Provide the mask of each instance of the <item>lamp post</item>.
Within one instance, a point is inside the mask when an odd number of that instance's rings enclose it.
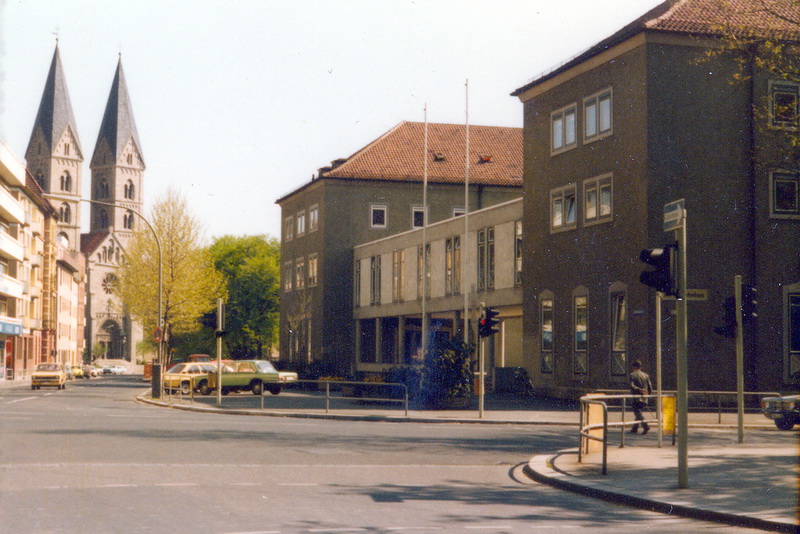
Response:
[[[163,278],[162,257],[162,253],[160,241],[157,233],[149,221],[140,213],[133,209],[113,203],[86,199],[80,199],[81,201],[90,203],[115,207],[123,207],[138,216],[146,224],[153,234],[157,246],[158,260],[158,308],[157,327],[159,332],[163,332],[162,299]],[[152,389],[154,397],[160,397],[161,387],[160,388],[161,376],[160,367],[162,364],[162,337],[157,343],[157,350],[158,372],[156,372],[156,363],[152,374]]]

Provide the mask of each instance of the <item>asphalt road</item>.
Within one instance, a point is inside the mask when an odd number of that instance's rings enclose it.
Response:
[[[138,404],[132,399],[147,386],[135,377],[112,377],[92,380],[73,380],[64,391],[8,387],[0,389],[0,531],[12,533],[77,532],[172,532],[215,533],[476,532],[499,533],[595,531],[700,532],[742,532],[746,530],[626,508],[536,484],[523,476],[520,466],[534,455],[574,446],[574,429],[554,426],[443,424],[353,422],[193,413]]]

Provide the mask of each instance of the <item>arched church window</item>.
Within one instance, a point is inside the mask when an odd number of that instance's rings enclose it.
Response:
[[[62,232],[60,232],[57,236],[57,242],[62,246],[65,248],[69,248],[69,239],[66,233]]]
[[[126,211],[126,212],[123,216],[123,225],[125,229],[133,229],[134,225],[134,214],[130,211]]]
[[[72,181],[69,172],[65,171],[61,176],[60,181],[61,190],[67,192],[71,191]]]
[[[133,200],[134,198],[135,190],[133,182],[130,180],[128,180],[124,188],[124,197],[127,199]]]
[[[105,199],[109,197],[109,187],[108,183],[106,179],[101,179],[98,183],[97,194],[99,198]]]
[[[62,223],[67,224],[71,224],[71,209],[68,203],[63,203],[59,210],[60,219]]]
[[[108,214],[106,210],[101,208],[98,212],[98,227],[101,229],[108,227]]]

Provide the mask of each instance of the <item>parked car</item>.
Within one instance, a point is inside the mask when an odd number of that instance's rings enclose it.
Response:
[[[105,369],[101,367],[92,367],[90,370],[90,377],[97,377],[102,375],[105,374]]]
[[[296,381],[299,377],[293,372],[279,372],[270,362],[263,360],[236,360],[228,362],[223,369],[221,381],[222,393],[226,394],[233,391],[250,391],[256,395],[261,395],[266,390],[275,395],[280,393],[283,385],[288,382]],[[209,385],[212,390],[217,387],[217,375],[212,373],[209,377]]]
[[[67,376],[63,365],[56,363],[39,363],[31,374],[31,388],[35,390],[44,387],[56,387],[59,389],[65,389],[66,386]]]
[[[74,378],[84,378],[85,376],[83,368],[79,365],[73,365],[72,368],[72,373]]]
[[[121,365],[111,365],[106,368],[110,370],[110,374],[121,375],[128,374],[128,369],[125,367]]]
[[[212,390],[209,386],[209,375],[216,374],[216,368],[213,364],[205,362],[185,362],[176,364],[167,370],[162,376],[163,386],[166,391],[180,391],[181,394],[187,395],[194,391],[198,391],[205,395],[210,394]]]
[[[789,396],[763,398],[761,401],[762,413],[768,418],[774,420],[776,427],[781,430],[791,430],[796,424],[800,423],[800,395],[793,395]]]

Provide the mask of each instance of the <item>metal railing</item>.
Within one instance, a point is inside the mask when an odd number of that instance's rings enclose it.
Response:
[[[602,474],[607,475],[607,455],[609,428],[620,427],[620,447],[625,447],[625,427],[647,423],[654,423],[659,425],[659,440],[661,431],[661,426],[657,412],[655,418],[626,421],[626,400],[636,400],[658,398],[654,395],[628,395],[605,395],[601,397],[584,397],[580,399],[581,403],[579,431],[579,442],[578,463],[582,461],[584,454],[588,453],[589,441],[602,442]],[[609,409],[608,400],[620,400],[621,420],[609,422]],[[600,406],[602,410],[602,423],[589,423],[589,407],[592,405]],[[599,438],[591,432],[597,430],[602,430],[602,434]],[[666,396],[673,397],[673,395],[662,395],[662,398]]]
[[[299,392],[304,391],[293,386],[308,384],[316,385],[316,391],[320,391],[320,386],[324,386],[324,405],[325,413],[329,413],[331,408],[331,401],[342,400],[367,400],[373,402],[389,402],[401,404],[406,417],[409,411],[409,396],[408,387],[402,383],[394,383],[328,380],[297,380],[279,383],[282,389],[289,387]],[[168,387],[164,385],[167,399],[170,404],[174,402],[181,403],[187,398],[190,403],[194,403],[195,389],[195,380],[193,380],[188,394],[183,393],[180,385]],[[355,387],[366,389],[377,389],[380,393],[380,388],[387,389],[399,389],[402,393],[402,397],[396,397],[384,395],[355,395]],[[264,399],[268,391],[266,387],[260,396],[260,410],[265,408]],[[344,386],[353,386],[354,390],[352,395],[345,395],[346,390]],[[314,395],[307,395],[306,398],[314,398]],[[341,393],[335,396],[331,393]]]

